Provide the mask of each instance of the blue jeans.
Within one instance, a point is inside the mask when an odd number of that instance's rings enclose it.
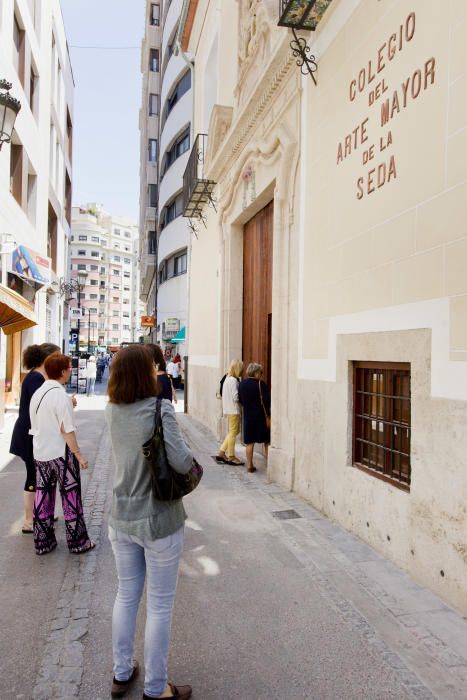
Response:
[[[167,684],[167,664],[171,630],[172,612],[176,589],[179,564],[183,549],[184,531],[183,527],[167,537],[154,540],[142,540],[109,527],[109,535],[115,558],[119,584],[113,611],[112,624],[114,675],[117,680],[127,680],[133,671],[133,651],[137,612],[147,572],[147,611],[144,648],[145,678],[144,690],[147,695],[156,697],[163,693]]]

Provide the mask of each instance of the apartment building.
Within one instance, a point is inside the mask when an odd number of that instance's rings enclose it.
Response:
[[[161,80],[160,61],[162,45],[161,3],[146,2],[145,32],[141,52],[142,94],[142,103],[139,117],[140,139],[140,263],[140,297],[146,306],[146,314],[155,321],[157,298],[157,226],[159,173],[158,164],[158,154]],[[149,338],[156,342],[156,326],[148,328]]]
[[[178,32],[183,4],[181,0],[157,3],[148,2],[146,8],[146,30],[143,45],[143,108],[141,114],[141,161],[142,177],[141,196],[142,214],[146,216],[151,190],[156,195],[154,217],[144,224],[145,237],[142,244],[146,255],[150,255],[143,280],[143,298],[148,300],[148,313],[156,315],[156,328],[152,336],[168,354],[177,350],[181,355],[185,354],[185,330],[187,319],[188,293],[188,265],[190,233],[186,220],[182,216],[183,194],[183,175],[187,162],[191,142],[192,86],[192,67],[187,56],[178,50]],[[151,114],[150,83],[156,91],[153,101],[157,106],[157,115]],[[146,172],[157,184],[143,178]]]
[[[79,332],[79,348],[81,352],[93,352],[119,349],[121,343],[139,342],[140,334],[141,303],[139,297],[139,228],[128,219],[111,215],[92,203],[79,207],[72,207],[72,229],[70,249],[70,278],[79,280],[80,286],[79,302],[76,294],[70,302],[70,308],[76,308],[79,304],[82,310]]]
[[[22,350],[32,342],[50,341],[62,346],[64,298],[60,296],[60,278],[66,274],[68,240],[71,220],[73,100],[74,84],[59,0],[3,0],[0,4],[0,77],[12,83],[11,94],[21,102],[21,110],[17,118],[11,144],[4,145],[0,153],[0,229],[4,267],[2,304],[13,298],[25,320],[3,329],[0,341],[0,404],[17,402],[20,388]]]

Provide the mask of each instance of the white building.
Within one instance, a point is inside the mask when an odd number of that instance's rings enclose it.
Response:
[[[0,228],[3,250],[8,269],[12,269],[12,251],[22,245],[28,248],[18,251],[24,268],[26,257],[31,256],[47,272],[48,284],[40,283],[28,269],[28,278],[9,272],[3,275],[2,284],[16,291],[27,302],[17,301],[36,324],[28,329],[1,337],[0,382],[0,403],[2,416],[4,403],[15,403],[18,399],[21,374],[21,355],[24,348],[32,342],[50,341],[62,345],[63,300],[59,295],[59,278],[65,275],[71,210],[72,110],[74,84],[59,0],[40,2],[36,0],[3,0],[0,4],[0,78],[13,83],[11,94],[20,100],[22,107],[17,119],[11,145],[5,145],[0,153]],[[5,299],[12,294],[7,290]]]
[[[139,228],[126,217],[114,217],[100,209],[96,204],[88,204],[82,207],[73,207],[71,244],[70,249],[70,279],[85,277],[85,283],[80,293],[80,304],[83,311],[83,317],[80,323],[80,350],[94,352],[98,346],[101,350],[118,349],[122,343],[138,342],[141,333],[140,326],[141,304],[139,300]],[[70,303],[70,307],[76,307],[78,303],[76,296]]]
[[[178,333],[182,334],[187,321],[188,287],[188,254],[190,234],[186,221],[183,217],[183,175],[187,162],[191,145],[192,85],[191,65],[185,55],[178,52],[177,39],[182,7],[181,0],[158,4],[147,2],[147,23],[145,39],[143,45],[143,85],[149,84],[146,74],[154,72],[159,73],[160,96],[157,120],[149,114],[146,120],[142,119],[142,138],[141,147],[142,173],[147,172],[146,161],[158,168],[158,190],[155,223],[157,245],[152,248],[157,257],[156,277],[146,274],[146,279],[151,281],[144,298],[151,300],[156,297],[157,340],[167,352],[176,348],[181,355],[185,354],[184,342],[174,346],[170,341]],[[154,32],[152,21],[156,15],[160,20],[161,28]],[[152,105],[145,92],[143,105]],[[153,60],[158,50],[157,66]],[[143,182],[142,195],[147,190]],[[149,303],[148,314],[152,311]]]

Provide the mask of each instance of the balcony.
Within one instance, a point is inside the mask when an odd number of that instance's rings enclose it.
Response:
[[[208,203],[213,204],[213,191],[216,184],[213,180],[204,179],[204,166],[207,141],[207,134],[198,134],[195,140],[183,177],[183,217],[199,219],[203,216],[203,208]]]

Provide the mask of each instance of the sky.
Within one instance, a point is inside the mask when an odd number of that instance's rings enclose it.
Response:
[[[141,96],[140,48],[144,32],[145,0],[60,0],[70,52],[75,85],[74,103],[73,204],[77,205],[95,201],[113,215],[128,216],[137,224],[139,216],[139,129],[138,124]],[[117,47],[138,47],[129,49],[108,50],[76,48],[82,46]]]

